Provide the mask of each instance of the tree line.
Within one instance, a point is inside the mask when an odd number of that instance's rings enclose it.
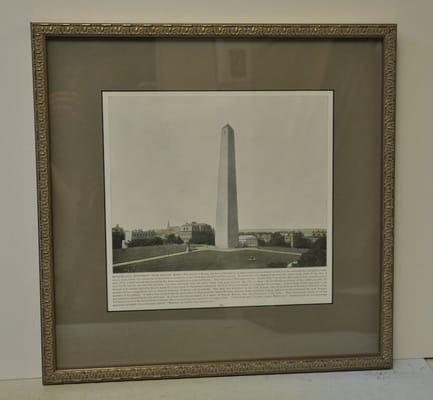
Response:
[[[321,237],[311,244],[311,248],[307,252],[303,253],[298,261],[298,267],[311,266],[326,266],[327,260],[327,241],[326,237]]]
[[[291,241],[286,241],[283,235],[278,232],[273,232],[271,236],[270,240],[267,242],[261,238],[258,239],[258,245],[261,246],[284,247],[297,248],[311,248],[313,241],[305,237],[302,232],[295,232],[293,239],[293,247]]]
[[[127,247],[131,247],[152,246],[168,244],[182,244],[185,242],[177,235],[173,234],[169,234],[166,238],[162,238],[157,236],[151,238],[147,238],[135,239],[126,242]],[[194,244],[205,244],[214,245],[215,239],[214,232],[211,231],[207,232],[194,232],[191,239],[190,238],[189,243]],[[118,249],[122,248],[122,241],[125,240],[125,232],[118,230],[113,230],[112,235],[112,243],[113,249]]]

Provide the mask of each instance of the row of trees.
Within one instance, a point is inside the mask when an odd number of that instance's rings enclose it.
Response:
[[[196,232],[193,232],[192,237],[189,241],[192,244],[203,244],[214,245],[215,243],[215,236],[213,231],[200,231]]]
[[[326,254],[327,244],[326,237],[321,237],[311,244],[311,248],[307,252],[303,253],[298,261],[298,267],[309,266],[325,266],[327,261],[326,258]]]
[[[122,242],[125,238],[125,234],[122,228],[116,228],[112,230],[112,248],[115,249],[120,249],[122,246]]]
[[[183,240],[178,236],[174,234],[169,234],[166,238],[162,238],[158,236],[152,237],[154,238],[134,239],[127,242],[127,247],[131,247],[152,246],[168,244],[182,244]]]
[[[271,234],[270,242],[266,242],[262,239],[258,239],[259,246],[285,247],[302,248],[311,248],[313,242],[310,239],[306,238],[302,232],[296,232],[293,238],[293,246],[291,241],[287,242],[282,234],[277,232]]]
[[[173,234],[169,234],[166,238],[162,238],[158,236],[151,238],[134,239],[127,242],[127,247],[132,247],[151,246],[167,244],[181,244],[185,242],[177,235]],[[215,245],[215,238],[214,233],[210,231],[211,232],[194,232],[194,233],[189,241],[192,244],[204,244]],[[122,246],[122,242],[125,238],[124,232],[120,230],[113,230],[112,235],[112,241],[113,249],[120,249]]]
[[[149,238],[135,239],[128,241],[127,244],[128,247],[134,247],[149,246],[160,245],[164,244],[164,242],[162,238],[158,237],[152,237],[154,238]]]

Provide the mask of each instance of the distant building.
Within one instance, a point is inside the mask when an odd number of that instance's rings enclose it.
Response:
[[[272,233],[268,232],[257,232],[259,233],[255,233],[255,237],[258,239],[263,240],[265,243],[269,243],[271,239],[272,235]]]
[[[178,235],[180,231],[180,227],[178,226],[171,226],[169,222],[168,221],[167,227],[163,229],[155,229],[154,231],[156,235],[161,237],[162,238],[167,238],[167,236],[173,234],[177,236]]]
[[[132,238],[132,232],[130,231],[125,231],[124,234],[124,239],[122,241],[122,248],[126,248],[128,247],[127,244]]]
[[[258,247],[258,241],[255,235],[239,235],[239,246],[242,247]]]
[[[307,236],[309,240],[313,243],[317,241],[318,239],[322,238],[326,238],[326,236],[327,234],[325,229],[315,229],[310,233],[311,234]]]
[[[127,231],[123,232],[125,233],[125,240],[126,242],[132,240],[132,231]]]
[[[192,242],[199,241],[203,237],[213,233],[213,230],[211,226],[205,223],[198,223],[194,221],[190,223],[186,223],[181,226],[178,234],[181,239],[185,242]]]
[[[147,230],[137,229],[131,231],[131,240],[151,239],[155,238],[156,236],[156,234],[154,230]]]
[[[240,235],[251,235],[255,237],[260,245],[275,245],[276,236],[280,236],[281,242],[278,246],[283,245],[294,248],[308,248],[310,244],[315,242],[321,238],[326,238],[327,234],[326,229],[320,229],[303,228],[299,229],[256,229],[258,230],[250,229],[240,231]]]

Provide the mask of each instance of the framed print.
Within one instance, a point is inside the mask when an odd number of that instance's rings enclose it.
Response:
[[[201,308],[332,303],[332,234],[332,209],[333,91],[111,91],[102,93],[104,142],[108,311],[119,311],[190,308]],[[270,169],[277,171],[278,179],[268,180]],[[298,150],[308,149],[309,157]],[[304,107],[308,112],[298,113]],[[268,110],[264,116],[260,110]],[[263,207],[268,201],[271,207]]]
[[[392,302],[396,25],[57,24],[33,22],[32,27],[40,247],[43,380],[46,384],[142,379],[386,368],[392,367]]]

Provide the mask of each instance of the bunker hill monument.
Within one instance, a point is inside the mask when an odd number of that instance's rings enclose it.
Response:
[[[236,174],[235,147],[234,129],[227,123],[222,129],[221,133],[220,152],[218,180],[217,195],[216,226],[215,224],[215,246],[222,248],[233,248],[238,246],[238,237],[239,233]]]

